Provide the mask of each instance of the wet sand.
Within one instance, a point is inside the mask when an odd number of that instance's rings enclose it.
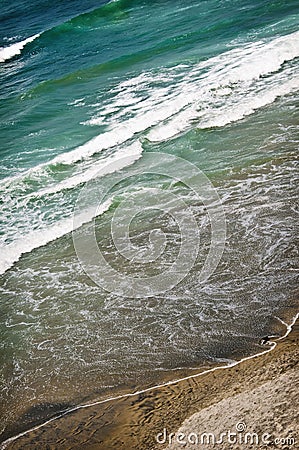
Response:
[[[230,430],[234,433],[237,424],[244,423],[248,432],[269,433],[274,437],[299,439],[296,395],[298,390],[298,357],[299,321],[297,321],[288,337],[276,341],[276,347],[271,351],[243,361],[233,367],[221,368],[165,386],[152,389],[145,392],[98,404],[74,411],[25,434],[2,448],[15,449],[62,449],[105,449],[134,450],[165,449],[168,445],[170,433],[176,433],[182,424],[184,432],[189,440],[195,439],[190,433],[197,433],[199,438],[201,433],[208,432],[213,433],[219,438],[217,433]],[[171,449],[186,448],[206,448],[201,445],[188,444],[184,445],[176,441],[177,434],[171,438]],[[244,445],[225,443],[217,446],[223,449],[243,449]],[[297,448],[290,440],[287,444],[272,445],[270,448]],[[252,445],[246,444],[246,448],[263,448],[262,445]],[[267,343],[264,347],[266,351],[271,344]]]
[[[194,448],[228,450],[279,448],[284,449],[298,448],[299,440],[299,414],[298,409],[299,397],[298,347],[295,346],[296,340],[291,336],[288,345],[284,345],[270,358],[262,357],[260,361],[256,360],[252,368],[248,368],[242,365],[231,374],[236,379],[241,377],[240,381],[245,389],[241,393],[234,392],[219,401],[203,409],[186,419],[174,436],[169,436],[164,430],[160,440],[170,442],[166,450],[176,450],[181,449],[190,450]],[[244,375],[250,377],[245,386]],[[284,346],[287,351],[282,353]],[[264,367],[260,364],[264,360]],[[226,375],[223,381],[227,381]]]

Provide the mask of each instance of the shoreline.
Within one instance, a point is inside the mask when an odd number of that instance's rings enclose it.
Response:
[[[177,450],[182,448],[189,450],[196,448],[207,449],[213,448],[224,450],[243,450],[245,446],[250,449],[281,448],[287,450],[297,447],[299,439],[299,416],[298,412],[299,396],[298,388],[299,378],[298,366],[299,362],[299,322],[297,314],[297,319],[290,332],[285,337],[279,338],[271,353],[259,359],[250,368],[246,363],[241,364],[239,368],[231,371],[233,392],[230,388],[227,378],[227,373],[223,375],[223,380],[219,380],[223,395],[208,406],[199,408],[197,412],[188,416],[174,432],[172,437],[165,428],[160,436],[160,441],[165,441],[166,446],[156,447],[165,450]]]
[[[213,384],[217,384],[228,375],[228,370],[237,372],[246,366],[254,365],[251,360],[257,360],[260,366],[261,360],[267,357],[271,360],[271,356],[277,347],[286,347],[289,334],[295,341],[299,341],[299,314],[296,314],[290,325],[279,319],[286,327],[286,331],[284,335],[275,339],[270,339],[262,352],[241,359],[227,365],[217,366],[189,375],[151,387],[134,392],[123,394],[82,405],[76,406],[49,419],[42,423],[5,440],[0,445],[1,450],[7,449],[58,448],[79,448],[83,444],[84,448],[97,449],[107,449],[116,447],[120,449],[148,449],[161,448],[163,447],[150,437],[154,431],[158,433],[162,431],[157,424],[165,422],[164,413],[171,428],[171,432],[175,432],[186,419],[201,409],[199,403],[204,407],[214,404],[215,395],[209,401],[203,399],[203,387],[208,388],[215,394]],[[218,392],[216,400],[227,397],[228,391],[225,386],[225,392]],[[244,386],[240,385],[239,390],[242,391]]]

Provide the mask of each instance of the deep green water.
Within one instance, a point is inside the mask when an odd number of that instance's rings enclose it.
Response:
[[[298,68],[299,42],[297,1],[196,0],[173,1],[118,0],[108,3],[92,0],[81,2],[77,0],[56,2],[4,0],[1,4],[0,50],[1,120],[0,152],[1,226],[0,232],[1,378],[1,429],[5,437],[13,432],[18,417],[33,406],[45,404],[75,404],[99,397],[106,392],[155,384],[168,371],[225,361],[260,351],[259,339],[266,334],[285,331],[279,319],[290,320],[293,314],[298,258],[297,237],[298,172],[297,159],[298,137]],[[75,205],[84,186],[97,178],[101,188],[112,188],[103,207],[95,215],[96,235],[104,256],[119,274],[113,281],[116,287],[126,283],[125,275],[143,278],[161,273],[175,261],[184,242],[178,224],[164,211],[147,211],[145,207],[159,193],[179,196],[192,212],[200,230],[199,254],[190,271],[173,289],[151,295],[128,297],[105,291],[86,274],[75,252],[71,234]],[[219,195],[226,220],[226,243],[220,263],[208,279],[201,283],[200,274],[211,245],[211,216],[183,182],[191,176],[188,169],[179,171],[175,180],[168,179],[169,163],[161,153],[183,158],[205,173]],[[137,253],[131,261],[120,255],[112,240],[110,228],[117,208],[124,221],[136,213],[137,203],[124,203],[137,191],[141,209],[131,224],[131,237]],[[154,261],[143,262],[149,246],[149,231],[161,229],[168,240],[164,253]],[[143,175],[132,177],[151,152],[156,152]],[[77,228],[83,239],[89,229],[88,223]],[[114,186],[119,176],[128,177],[121,186]]]

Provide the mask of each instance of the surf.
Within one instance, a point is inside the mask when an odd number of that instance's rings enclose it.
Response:
[[[3,63],[9,60],[18,55],[20,55],[25,46],[40,37],[40,34],[36,34],[22,41],[12,44],[9,46],[0,48],[0,62]]]

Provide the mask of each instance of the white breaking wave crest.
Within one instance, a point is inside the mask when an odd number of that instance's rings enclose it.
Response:
[[[86,143],[78,147],[73,150],[59,155],[47,162],[42,163],[27,170],[26,171],[14,176],[3,180],[0,184],[5,185],[6,186],[23,178],[28,176],[32,176],[38,173],[41,174],[50,166],[54,166],[59,164],[70,165],[84,160],[104,150],[107,150],[125,143],[127,141],[132,138],[137,131],[138,127],[133,123],[137,121],[132,120],[132,122],[129,121],[125,124],[121,124],[113,129],[95,137]]]
[[[68,189],[74,188],[81,184],[89,181],[98,176],[99,171],[101,171],[101,176],[107,175],[112,173],[132,164],[140,158],[142,154],[142,147],[139,141],[137,141],[130,146],[124,151],[123,149],[102,160],[98,163],[94,164],[89,168],[81,173],[73,176],[48,188],[42,189],[31,195],[34,196],[42,196],[52,194]]]
[[[22,49],[29,43],[33,41],[38,38],[41,34],[37,34],[35,35],[30,37],[20,42],[15,43],[7,47],[4,47],[0,48],[0,62],[4,62],[12,58],[17,55],[21,54]]]
[[[53,225],[46,228],[44,227],[30,232],[25,235],[19,237],[12,243],[0,247],[1,260],[0,261],[0,274],[2,274],[14,265],[20,258],[23,254],[28,253],[35,249],[43,246],[73,231],[74,229],[73,217],[64,219]],[[94,209],[92,208],[89,210],[83,211],[77,223],[77,229],[84,224],[90,222],[94,217]],[[99,216],[109,209],[112,203],[112,199],[110,199],[102,204],[97,210],[97,216]]]
[[[278,80],[274,78],[273,83],[262,86],[258,91],[255,86],[251,89],[249,88],[243,92],[228,92],[230,88],[224,89],[219,88],[216,96],[207,93],[205,100],[202,100],[200,111],[197,105],[192,105],[184,109],[174,117],[172,117],[164,124],[154,128],[148,133],[148,138],[153,142],[159,142],[172,138],[194,126],[201,129],[216,127],[222,127],[226,125],[237,121],[253,113],[258,109],[273,103],[278,97],[289,94],[289,93],[298,89],[299,85],[299,77],[291,75],[289,80],[288,78]],[[219,102],[221,96],[225,96],[224,102]]]
[[[110,129],[73,150],[59,155],[47,162],[38,165],[16,176],[3,180],[1,184],[9,194],[14,192],[15,184],[23,181],[27,176],[37,178],[51,165],[60,164],[72,165],[77,162],[82,162],[71,176],[57,183],[49,184],[29,195],[35,197],[42,197],[75,187],[96,177],[99,170],[105,174],[105,165],[114,162],[112,171],[121,169],[118,160],[124,156],[128,157],[126,165],[130,165],[141,157],[142,149],[139,139],[131,142],[136,135],[142,133],[152,141],[162,141],[173,137],[193,126],[201,128],[220,126],[236,121],[250,114],[259,108],[271,103],[279,96],[284,95],[299,87],[299,83],[295,68],[290,65],[281,70],[283,64],[299,56],[299,31],[267,43],[259,42],[229,51],[191,67],[182,65],[176,68],[168,69],[159,74],[143,74],[121,83],[110,92],[111,96],[106,104],[99,104],[98,117],[94,117],[89,121],[90,125],[102,124],[104,120]],[[12,227],[13,241],[1,246],[0,273],[11,267],[22,255],[72,231],[72,219],[63,219],[53,226],[42,221],[37,230],[26,235],[21,226]],[[91,162],[88,158],[104,150],[109,150],[113,153],[97,162]],[[19,211],[22,198],[17,198]],[[107,167],[107,174],[111,172],[111,168]],[[54,181],[49,174],[49,182]],[[127,140],[130,144],[125,148]]]
[[[71,217],[66,219],[60,220],[57,224],[48,226],[45,222],[40,228],[25,235],[19,236],[10,243],[5,245],[0,246],[0,274],[3,273],[11,267],[20,259],[21,255],[29,252],[63,236],[73,231],[73,218]],[[100,171],[102,176],[112,173],[132,164],[142,156],[142,147],[140,141],[134,143],[126,149],[123,149],[98,163],[82,173],[67,179],[50,187],[34,192],[32,196],[37,197],[41,197],[75,187],[96,177]],[[82,213],[82,220],[79,221],[79,226],[92,220],[94,216],[92,212],[87,210]],[[109,201],[105,202],[97,212],[97,216],[108,210],[112,202],[112,198]],[[29,199],[25,197],[25,202]],[[21,199],[19,202],[21,207]],[[17,236],[17,229],[15,233]]]
[[[102,107],[98,114],[87,122],[90,125],[113,125],[116,121],[125,122],[127,128],[132,134],[150,129],[147,137],[154,142],[168,139],[188,129],[191,121],[195,121],[197,127],[202,128],[222,126],[241,119],[247,115],[252,114],[256,109],[271,103],[279,96],[287,94],[298,87],[299,83],[296,74],[283,71],[278,77],[274,77],[285,62],[290,61],[299,56],[299,31],[289,35],[277,38],[269,42],[258,42],[231,50],[191,67],[182,65],[159,74],[143,73],[136,77],[121,83],[111,91],[116,97],[108,101],[106,106]],[[128,114],[134,114],[135,118],[124,121]],[[261,89],[256,96],[255,89]],[[138,93],[143,91],[143,97]],[[160,85],[155,89],[154,84]]]
[[[25,177],[44,172],[47,167],[60,164],[71,165],[89,158],[97,153],[123,144],[139,133],[149,131],[147,138],[153,141],[160,141],[173,137],[189,128],[191,119],[197,121],[196,127],[202,128],[222,126],[240,119],[250,114],[260,107],[273,102],[278,96],[286,94],[299,86],[298,78],[292,75],[288,85],[284,79],[277,78],[277,95],[275,95],[275,86],[268,86],[272,94],[267,95],[268,81],[260,78],[279,70],[284,62],[290,61],[299,56],[299,31],[267,43],[259,42],[231,50],[192,67],[180,65],[159,74],[141,74],[119,84],[111,92],[113,96],[100,110],[97,115],[85,123],[91,125],[108,125],[110,129],[72,150],[61,154],[22,173],[4,180],[1,184],[7,184]],[[248,110],[241,104],[248,93],[255,87],[252,83],[258,83],[260,79],[266,85],[263,94],[269,101],[248,102]],[[147,95],[138,97],[139,91],[145,91]],[[221,108],[221,101],[227,105],[226,110]],[[152,84],[159,82],[160,86],[153,89]],[[285,84],[283,90],[278,84],[282,82]],[[114,112],[111,117],[107,118],[110,112]],[[135,115],[128,119],[127,114]]]
[[[111,149],[125,143],[127,141],[133,137],[134,131],[130,125],[130,123],[127,123],[93,138],[93,139],[69,152],[62,153],[48,162],[42,163],[16,175],[8,178],[3,179],[0,183],[3,187],[7,188],[9,185],[17,183],[27,177],[33,177],[44,174],[48,167],[58,165],[60,164],[69,165],[85,160],[94,155],[101,152],[101,151]]]
[[[252,113],[257,109],[272,103],[277,97],[288,94],[299,87],[299,78],[295,69],[276,74],[284,63],[290,61],[299,56],[299,31],[290,35],[278,38],[268,44],[256,43],[246,47],[232,50],[195,67],[181,85],[181,90],[174,102],[173,114],[166,123],[160,125],[149,132],[148,138],[153,141],[159,141],[169,139],[190,128],[192,120],[198,128],[220,127],[239,120]],[[179,114],[177,110],[181,104]]]

